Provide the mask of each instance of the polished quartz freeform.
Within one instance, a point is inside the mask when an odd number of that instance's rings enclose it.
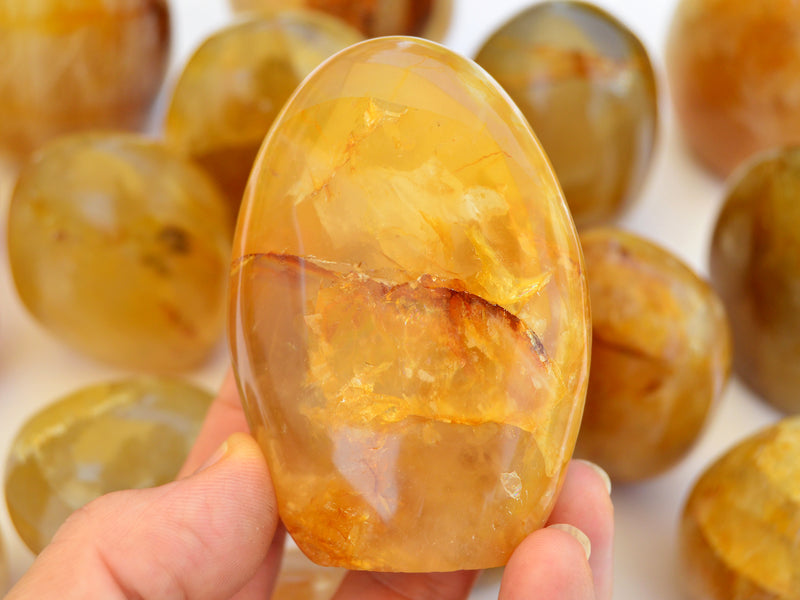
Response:
[[[164,371],[187,368],[201,363],[222,337],[225,287],[233,226],[222,195],[201,170],[160,145],[134,135],[110,134],[82,134],[62,138],[46,146],[21,172],[12,197],[8,220],[9,263],[20,299],[33,316],[52,333],[75,348],[95,358],[130,368]]]
[[[800,460],[800,417],[788,418],[742,441],[706,470],[695,485],[683,511],[681,527],[681,554],[688,590],[696,600],[800,600]]]
[[[327,13],[342,20],[369,37],[393,35],[412,35],[437,40],[442,39],[450,20],[452,9],[452,0],[229,0],[235,10],[244,11],[258,10],[271,12],[295,8],[303,8]]]
[[[409,38],[380,38],[351,47],[326,62],[306,81],[274,125],[258,157],[245,195],[234,244],[230,313],[231,347],[246,411],[269,462],[283,522],[304,552],[317,563],[361,569],[405,571],[440,571],[501,565],[527,533],[543,524],[553,504],[577,433],[586,386],[589,324],[586,286],[577,238],[555,178],[527,123],[492,80],[471,62],[435,44]]]
[[[601,9],[588,3],[558,0],[536,3],[512,19],[493,34],[479,50],[476,59],[505,89],[526,116],[552,162],[577,225],[581,227],[611,220],[622,212],[638,194],[651,161],[657,125],[657,92],[653,67],[644,46],[625,25]]]
[[[170,41],[170,21],[167,0],[0,0],[0,149],[22,157],[58,135],[90,128],[138,129],[143,126],[152,103],[161,86],[168,60]]]
[[[666,44],[665,62],[675,112],[689,146],[704,164],[720,175],[727,175],[744,160],[758,152],[783,145],[800,143],[800,3],[780,0],[754,2],[750,0],[681,0],[675,11]]]
[[[212,35],[195,52],[187,63],[174,89],[164,125],[166,141],[207,170],[227,196],[234,213],[238,211],[245,185],[258,150],[272,122],[298,84],[320,63],[334,53],[363,39],[359,33],[332,17],[312,11],[293,11],[255,18],[235,24]]]
[[[710,269],[712,282],[725,304],[730,317],[734,341],[734,368],[737,375],[757,394],[784,411],[800,413],[800,293],[800,204],[800,146],[782,151],[767,153],[749,164],[730,183],[723,206],[717,218],[710,249]]]
[[[616,480],[633,481],[655,475],[672,466],[688,452],[700,433],[714,404],[721,394],[730,372],[731,354],[730,332],[722,303],[711,287],[671,253],[640,237],[611,227],[583,231],[580,237],[584,253],[592,310],[592,365],[583,419],[575,453],[599,464]]]
[[[47,545],[57,529],[72,512],[99,496],[115,490],[155,486],[173,480],[185,459],[212,399],[211,394],[185,382],[168,378],[142,377],[92,385],[75,391],[44,408],[25,423],[12,443],[6,466],[5,494],[11,520],[26,545],[36,554]]]

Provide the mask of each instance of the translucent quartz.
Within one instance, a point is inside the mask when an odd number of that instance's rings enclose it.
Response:
[[[687,453],[699,435],[728,378],[731,362],[731,343],[728,323],[721,301],[710,286],[669,252],[640,237],[616,229],[600,228],[581,233],[592,308],[592,363],[584,415],[575,453],[599,464],[617,481],[634,481],[655,475],[672,466]]]
[[[685,579],[692,598],[699,600],[800,600],[800,460],[800,417],[786,418],[777,424],[742,441],[706,470],[695,485],[684,509],[681,526],[681,552]]]
[[[478,52],[475,60],[496,79],[518,105],[532,126],[553,165],[578,227],[609,221],[620,214],[636,198],[651,161],[657,126],[657,92],[653,67],[644,46],[625,25],[598,7],[582,2],[550,1],[535,4],[512,19],[493,34]]]
[[[543,523],[550,512],[577,434],[587,379],[589,322],[587,293],[578,241],[556,181],[529,127],[499,88],[472,63],[433,43],[409,38],[380,38],[348,48],[312,74],[276,122],[257,159],[239,218],[231,279],[230,329],[233,358],[251,427],[267,455],[284,524],[306,554],[320,564],[372,570],[435,571],[482,568],[503,564],[526,534]]]
[[[75,391],[43,409],[26,422],[12,443],[6,466],[5,495],[11,519],[24,543],[37,554],[46,546],[59,526],[75,510],[101,495],[115,490],[156,486],[174,479],[194,441],[213,396],[187,383],[167,378],[140,377],[89,386]]]
[[[452,11],[452,0],[229,0],[234,10],[243,11],[266,10],[271,12],[296,8],[305,8],[330,14],[342,20],[369,37],[396,35],[412,35],[440,41],[448,27]]]
[[[170,42],[170,21],[167,0],[0,0],[0,108],[0,150],[22,158],[48,140],[65,133],[90,128],[137,129],[142,127],[162,82],[167,66]]]
[[[720,175],[728,175],[741,162],[759,151],[800,142],[800,3],[783,0],[754,1],[750,0],[682,0],[676,7],[667,39],[665,59],[670,90],[678,121],[692,150],[705,165]]]
[[[800,206],[797,201],[800,196],[800,146],[780,152],[767,153],[741,171],[729,184],[726,198],[717,218],[710,249],[710,269],[712,282],[725,303],[731,321],[734,343],[734,371],[757,394],[784,411],[800,413],[800,272]]]
[[[181,153],[204,167],[226,194],[235,214],[238,210],[246,182],[259,147],[277,114],[301,80],[326,58],[338,51],[363,39],[360,34],[336,19],[320,13],[295,11],[280,13],[237,23],[212,35],[195,52],[187,63],[174,89],[164,125],[166,141]]]
[[[8,223],[9,263],[19,296],[30,313],[46,328],[73,347],[93,357],[130,368],[162,371],[192,367],[204,360],[221,337],[232,224],[224,200],[204,172],[158,144],[132,135],[112,134],[83,134],[66,137],[47,145],[21,172],[11,202]]]

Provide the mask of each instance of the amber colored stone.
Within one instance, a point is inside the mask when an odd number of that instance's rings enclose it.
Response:
[[[614,228],[598,228],[581,232],[592,310],[592,361],[584,415],[575,453],[601,465],[617,481],[634,481],[653,476],[676,464],[690,449],[700,433],[728,378],[731,361],[730,331],[723,306],[713,289],[686,265],[668,251],[638,236]]]
[[[8,220],[9,263],[19,297],[32,315],[47,329],[73,347],[93,357],[126,367],[158,371],[188,368],[203,361],[222,336],[226,275],[230,251],[231,222],[224,199],[205,173],[157,143],[130,134],[81,134],[62,138],[46,146],[22,170],[12,196]]]
[[[6,466],[5,495],[11,519],[21,538],[33,552],[38,553],[47,545],[57,529],[72,512],[101,495],[116,490],[156,486],[174,480],[194,441],[213,396],[209,393],[185,382],[170,378],[140,377],[87,386],[72,392],[38,412],[25,423],[12,442]]]
[[[435,44],[412,38],[379,38],[348,48],[315,71],[288,104],[259,153],[240,213],[231,278],[230,333],[233,358],[247,415],[269,462],[283,522],[305,554],[319,564],[360,569],[400,571],[442,571],[502,565],[526,534],[543,524],[551,510],[577,435],[587,379],[589,322],[587,293],[578,241],[557,182],[531,130],[501,90],[474,63]]]
[[[800,274],[800,147],[762,154],[729,182],[725,200],[716,222],[710,250],[710,269],[712,282],[725,304],[731,320],[734,342],[734,369],[737,375],[757,394],[784,411],[798,413],[800,409]]]
[[[719,459],[704,472],[695,485],[684,508],[681,524],[681,557],[688,590],[696,600],[800,600],[800,460],[800,416],[786,419],[742,441]]]
[[[476,61],[490,73],[511,96],[530,123],[553,165],[576,223],[580,227],[610,221],[630,205],[640,190],[652,158],[658,118],[657,92],[653,67],[643,44],[624,24],[600,8],[584,2],[550,1],[534,4],[513,18],[489,37],[477,54]]]
[[[144,126],[150,108],[161,86],[168,62],[170,41],[170,21],[167,0],[0,0],[0,124],[0,149],[15,156],[24,157],[47,141],[65,133],[94,128],[139,129]]]
[[[272,122],[298,84],[320,63],[334,53],[363,39],[359,33],[338,20],[321,13],[309,11],[292,11],[243,21],[217,32],[204,41],[188,61],[174,89],[164,125],[167,142],[206,169],[226,194],[235,214],[238,210],[246,182],[258,150]]]
[[[290,9],[303,8],[327,13],[336,17],[370,37],[394,35],[410,35],[439,40],[443,37],[448,27],[452,12],[452,0],[229,0],[232,7],[238,11],[276,11]]]
[[[279,573],[271,600],[330,600],[345,574],[346,570],[317,565],[304,556],[300,551],[293,547],[284,552]]]
[[[717,174],[725,176],[744,160],[756,153],[773,147],[800,142],[800,4],[786,0],[725,0],[681,0],[675,11],[667,40],[665,60],[672,98],[678,120],[688,144],[699,159]]]
[[[4,594],[9,586],[10,582],[7,558],[2,536],[2,532],[0,532],[0,594]]]

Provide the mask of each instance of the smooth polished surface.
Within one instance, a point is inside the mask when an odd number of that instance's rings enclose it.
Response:
[[[247,179],[259,148],[274,119],[298,84],[321,62],[336,52],[363,39],[359,33],[332,17],[313,11],[291,11],[268,16],[257,16],[222,29],[206,39],[187,62],[174,88],[164,124],[166,142],[205,168],[225,193],[235,216],[238,212]]]
[[[725,0],[682,0],[675,9],[666,48],[666,65],[671,94],[683,135],[696,156],[708,167],[720,176],[727,176],[743,161],[758,152],[792,143],[800,143],[800,4],[792,0]]]
[[[613,220],[634,200],[640,191],[653,154],[658,118],[657,90],[654,71],[645,47],[624,24],[602,9],[589,3],[558,0],[534,4],[499,28],[483,45],[476,56],[476,61],[498,81],[522,110],[551,160],[576,223],[580,227]]]
[[[785,412],[800,413],[800,269],[800,206],[797,201],[800,196],[800,146],[785,151],[764,153],[744,168],[731,181],[715,226],[710,252],[711,278],[729,311],[734,337],[734,367],[738,375],[760,396]]]
[[[411,38],[381,38],[350,47],[316,71],[287,106],[261,150],[243,204],[234,245],[230,327],[234,364],[253,431],[264,448],[273,476],[283,522],[300,547],[317,563],[362,569],[404,571],[441,571],[501,566],[526,533],[542,525],[550,511],[575,441],[585,393],[589,344],[588,299],[578,241],[555,178],[527,124],[503,93],[471,62],[433,43]]]
[[[258,10],[275,11],[302,8],[323,12],[334,16],[360,31],[367,37],[374,37],[396,35],[412,35],[437,40],[442,38],[449,24],[452,10],[452,0],[229,0],[235,11],[253,11]]]
[[[97,384],[79,389],[54,402],[30,418],[23,426],[12,443],[7,460],[4,491],[11,519],[22,539],[33,552],[40,553],[66,518],[75,510],[101,495],[115,490],[150,487],[171,481],[177,474],[187,455],[213,397],[210,393],[177,379],[140,377]]]
[[[800,460],[800,416],[786,419],[742,441],[706,470],[694,487],[685,507],[681,525],[683,566],[687,589],[696,600],[800,600]]]
[[[88,129],[141,129],[144,125],[151,106],[161,86],[168,63],[171,33],[167,0],[0,0],[0,147],[0,151],[22,158],[51,139],[66,133]]]
[[[727,381],[731,363],[731,343],[729,327],[723,306],[713,289],[674,255],[642,237],[612,227],[585,230],[580,237],[584,252],[592,311],[592,363],[584,415],[575,454],[599,464],[617,481],[635,481],[653,476],[675,465],[695,443]]]
[[[8,258],[17,293],[28,310],[46,329],[66,343],[92,357],[129,368],[162,371],[190,368],[202,362],[222,335],[225,281],[230,251],[231,225],[223,197],[202,171],[155,142],[134,135],[114,134],[80,134],[53,141],[22,169],[12,196],[8,220]]]

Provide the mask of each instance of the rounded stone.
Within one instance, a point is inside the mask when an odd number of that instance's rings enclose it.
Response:
[[[711,280],[725,304],[731,321],[734,341],[734,371],[755,393],[782,410],[792,413],[800,412],[800,280],[800,180],[800,146],[761,155],[742,168],[729,183],[723,206],[717,217],[710,249]]]
[[[476,61],[496,79],[522,110],[551,160],[576,223],[580,227],[611,221],[618,216],[633,202],[641,188],[652,158],[658,121],[657,91],[654,70],[645,47],[627,26],[605,11],[588,3],[568,1],[547,1],[534,4],[514,17],[490,36],[477,53]]]
[[[742,441],[726,453],[705,471],[696,483],[685,505],[681,521],[680,540],[682,564],[687,590],[695,600],[798,600],[800,594],[800,503],[800,416],[784,420]]]
[[[220,340],[224,318],[224,299],[232,226],[224,199],[206,175],[199,169],[157,143],[131,134],[95,134],[67,136],[47,145],[22,169],[12,196],[8,220],[8,260],[18,294],[28,311],[51,333],[88,356],[129,368],[162,371],[188,368],[200,364]]]
[[[359,33],[333,17],[310,11],[286,11],[240,22],[214,33],[201,44],[187,62],[174,88],[164,124],[166,142],[203,167],[225,193],[235,215],[238,211],[245,185],[258,149],[274,119],[298,84],[320,63],[334,53],[363,39]]]
[[[58,528],[71,513],[99,496],[117,490],[157,486],[173,480],[187,456],[213,398],[211,394],[188,383],[164,377],[139,377],[92,385],[76,390],[42,409],[24,424],[12,442],[6,465],[5,494],[10,517],[22,540],[36,554],[47,545]]]
[[[679,461],[694,444],[724,388],[730,372],[731,346],[729,327],[723,305],[712,288],[673,254],[641,237],[614,228],[597,228],[581,233],[592,311],[592,361],[584,414],[575,454],[600,464],[616,481],[636,481],[659,474]]]
[[[151,106],[161,86],[168,63],[171,32],[167,0],[0,0],[0,107],[0,149],[13,156],[23,158],[49,140],[66,133],[87,129],[140,129],[144,126]]]
[[[676,8],[668,34],[665,59],[673,104],[686,141],[699,160],[718,175],[726,176],[745,159],[761,151],[800,141],[800,4],[786,0],[763,0],[759,2],[748,0],[682,0]]]
[[[424,39],[378,38],[351,47],[325,63],[306,80],[275,123],[260,152],[245,195],[234,244],[229,329],[233,361],[252,429],[268,459],[283,522],[305,554],[319,564],[382,571],[445,571],[502,565],[528,532],[544,524],[557,495],[577,434],[588,375],[589,327],[588,299],[579,242],[554,174],[524,118],[497,85],[472,62]]]
[[[375,37],[397,35],[412,35],[440,41],[447,30],[452,14],[452,0],[228,0],[235,11],[266,11],[273,12],[291,9],[309,9],[329,14],[345,22],[369,37]]]

